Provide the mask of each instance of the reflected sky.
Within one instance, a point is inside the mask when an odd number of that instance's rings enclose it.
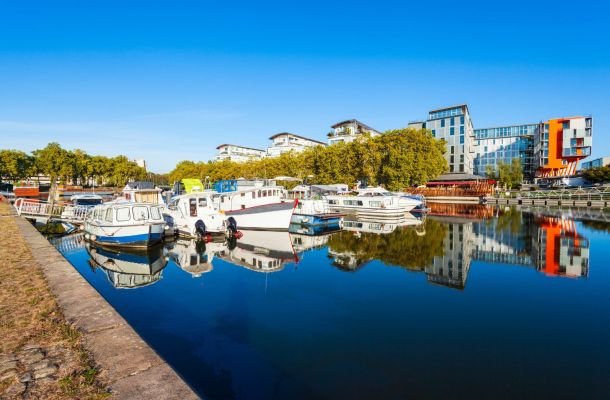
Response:
[[[199,393],[209,399],[402,398],[605,398],[610,392],[610,346],[606,343],[610,333],[610,272],[605,261],[610,257],[610,223],[575,219],[566,212],[443,205],[434,207],[426,218],[413,216],[401,221],[352,221],[345,231],[315,235],[295,227],[291,233],[247,232],[237,242],[176,240],[145,254],[103,249],[85,243],[79,235],[52,240],[69,261],[184,378]]]

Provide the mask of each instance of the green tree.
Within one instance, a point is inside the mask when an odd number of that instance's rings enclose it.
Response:
[[[15,181],[29,177],[33,169],[33,158],[24,152],[16,150],[0,150],[0,182],[4,179],[11,181]]]

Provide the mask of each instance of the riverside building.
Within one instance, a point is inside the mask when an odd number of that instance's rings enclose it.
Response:
[[[465,104],[455,106],[437,109],[430,111],[426,121],[418,121],[410,122],[408,127],[416,129],[426,129],[430,130],[435,138],[445,140],[447,144],[447,149],[445,157],[449,165],[449,172],[463,172],[472,174],[474,172],[473,163],[475,152],[475,143],[473,126],[467,104]]]
[[[355,119],[338,122],[330,127],[334,130],[328,133],[328,145],[330,145],[341,142],[345,142],[347,143],[352,142],[363,135],[367,134],[373,137],[381,134],[382,133]]]
[[[230,144],[221,144],[216,148],[218,152],[213,160],[218,161],[228,160],[238,162],[242,162],[264,158],[267,152],[264,150],[258,149],[242,146]]]
[[[447,142],[445,156],[449,164],[449,172],[465,172],[484,176],[491,165],[496,172],[499,164],[510,164],[513,159],[520,159],[525,181],[533,182],[539,179],[550,179],[570,177],[576,173],[578,161],[590,155],[592,146],[592,117],[570,117],[553,119],[536,123],[500,126],[489,128],[474,129],[467,105],[462,105],[431,110],[427,120],[410,122],[408,127],[416,129],[429,129],[437,139],[443,139]]]
[[[269,138],[272,142],[271,146],[267,148],[267,156],[272,157],[278,156],[283,153],[291,151],[299,152],[305,150],[306,148],[318,146],[326,146],[325,143],[298,135],[286,132],[282,132],[272,136]]]

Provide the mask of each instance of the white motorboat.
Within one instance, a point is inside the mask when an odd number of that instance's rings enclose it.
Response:
[[[341,226],[344,214],[331,211],[326,200],[320,199],[313,199],[298,199],[291,219],[291,224],[298,224],[308,226]]]
[[[354,213],[358,215],[393,216],[400,215],[405,213],[420,205],[421,201],[411,198],[394,194],[382,188],[367,188],[358,190],[356,195],[331,195],[323,197],[327,200],[330,210],[337,210]]]
[[[216,182],[214,190],[203,190],[203,185],[199,180],[193,179],[188,180],[184,179],[183,182],[186,193],[195,193],[200,191],[208,195],[214,204],[229,217],[232,217],[239,229],[250,230],[267,230],[288,231],[294,207],[295,201],[285,199],[283,186],[267,185],[260,181],[238,185],[237,180],[227,180]]]
[[[181,195],[173,198],[163,213],[169,221],[178,231],[180,235],[192,237],[204,237],[208,233],[222,233],[230,237],[238,235],[236,219],[219,210],[220,208],[213,197],[213,193],[206,191]]]
[[[135,203],[123,201],[117,201],[95,206],[91,211],[84,223],[85,238],[95,243],[111,246],[140,247],[148,247],[159,242],[163,239],[165,224],[162,214],[162,207],[156,204]]]

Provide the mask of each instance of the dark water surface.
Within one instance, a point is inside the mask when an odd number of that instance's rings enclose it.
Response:
[[[214,243],[202,244],[181,240],[146,253],[124,253],[89,246],[77,235],[52,241],[81,274],[105,297],[153,348],[173,366],[199,394],[209,399],[269,399],[540,398],[610,398],[610,223],[575,221],[566,215],[533,213],[512,209],[479,208],[457,211],[451,208],[427,217],[424,223],[410,218],[395,225],[351,220],[344,232],[315,237],[300,234],[247,232],[237,244]]]

